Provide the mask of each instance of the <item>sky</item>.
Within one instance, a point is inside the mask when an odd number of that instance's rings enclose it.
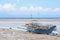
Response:
[[[32,18],[60,18],[60,0],[0,0],[0,18],[31,18],[31,14],[32,16]]]

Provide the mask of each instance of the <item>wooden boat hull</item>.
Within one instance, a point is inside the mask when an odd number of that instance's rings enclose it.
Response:
[[[42,30],[44,29],[39,29],[27,28],[27,31],[35,33],[44,34],[48,34],[52,33],[52,32],[56,27],[57,26],[53,26],[52,28],[45,30],[46,29]]]

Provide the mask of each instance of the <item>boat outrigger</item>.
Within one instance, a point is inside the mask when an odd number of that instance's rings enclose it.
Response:
[[[27,31],[35,33],[45,34],[49,34],[53,32],[52,31],[56,28],[56,26],[51,24],[45,25],[43,25],[39,23],[28,23],[30,24],[25,24],[26,28],[27,26]]]
[[[26,23],[25,26],[27,27],[27,31],[35,33],[48,34],[52,33],[53,30],[56,30],[56,25],[49,24],[45,25],[42,24],[37,22],[39,20],[33,20],[32,17],[32,13],[31,16],[31,21],[30,19],[31,22],[30,23]]]

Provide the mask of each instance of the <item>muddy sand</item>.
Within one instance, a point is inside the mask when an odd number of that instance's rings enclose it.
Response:
[[[6,29],[0,28],[0,40],[60,40],[59,37],[60,39],[60,37],[47,35],[45,34],[39,34],[31,33],[23,31],[11,29]]]

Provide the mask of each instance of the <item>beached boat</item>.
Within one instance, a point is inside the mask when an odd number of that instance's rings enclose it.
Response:
[[[24,25],[27,27],[27,31],[35,33],[47,34],[53,33],[52,32],[54,29],[55,31],[56,26],[51,24],[44,25],[39,23],[29,23]]]

